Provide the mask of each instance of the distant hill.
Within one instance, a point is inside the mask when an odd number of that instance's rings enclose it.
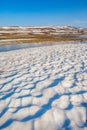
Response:
[[[7,26],[3,27],[0,27],[0,34],[3,33],[28,33],[39,34],[37,33],[42,34],[46,34],[46,33],[58,35],[63,34],[83,34],[87,33],[87,29],[83,28],[79,28],[70,26],[47,26],[33,27],[28,26],[24,27],[20,26],[13,26],[5,27]]]
[[[25,26],[27,27],[19,26],[12,26],[6,27],[7,26],[3,27],[0,27],[0,44],[20,43],[24,43],[41,42],[52,41],[52,42],[69,41],[74,41],[78,40],[80,41],[87,40],[87,36],[85,38],[80,36],[83,35],[87,35],[87,30],[86,28],[80,28],[69,26],[45,26],[35,27]]]

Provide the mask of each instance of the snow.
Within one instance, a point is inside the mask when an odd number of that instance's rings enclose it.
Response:
[[[0,40],[0,43],[5,42],[10,42],[18,40],[35,40],[35,38],[23,38],[25,39],[21,38],[16,38],[18,39],[8,39]]]
[[[73,44],[72,42],[67,44],[61,44],[57,45],[40,47],[24,49],[6,52],[0,52],[0,130],[21,130],[19,129],[26,130],[81,130],[87,130],[87,121],[86,123],[87,117],[87,44],[85,43],[82,44],[80,43]]]

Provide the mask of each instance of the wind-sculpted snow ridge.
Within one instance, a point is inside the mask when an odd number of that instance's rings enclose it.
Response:
[[[0,130],[57,130],[87,130],[87,44],[65,44],[63,45],[58,45],[43,47],[32,48],[26,49],[0,53]]]

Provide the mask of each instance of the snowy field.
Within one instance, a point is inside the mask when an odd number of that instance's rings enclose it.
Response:
[[[76,43],[78,44],[64,44],[44,47],[40,47],[24,49],[6,52],[1,52],[0,55],[0,130],[87,130],[87,44]]]

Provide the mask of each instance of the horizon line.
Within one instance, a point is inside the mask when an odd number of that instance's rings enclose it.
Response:
[[[66,27],[64,26],[70,27],[83,28],[87,28],[87,27],[76,26],[72,25],[36,25],[38,26],[32,25],[9,25],[3,26],[5,25],[0,25],[0,27],[52,27],[57,26],[64,27],[62,26]]]

